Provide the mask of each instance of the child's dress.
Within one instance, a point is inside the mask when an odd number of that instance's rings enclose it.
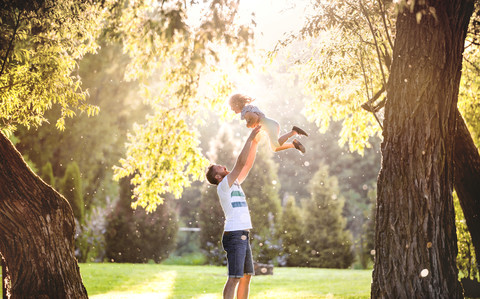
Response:
[[[259,123],[262,127],[262,128],[267,134],[269,138],[270,144],[274,152],[276,148],[281,147],[278,141],[280,129],[279,123],[272,119],[266,117],[264,113],[260,111],[258,107],[251,105],[245,105],[241,112],[241,119],[244,120],[246,112],[253,112],[259,116]]]

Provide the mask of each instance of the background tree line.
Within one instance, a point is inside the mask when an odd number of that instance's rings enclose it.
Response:
[[[139,250],[155,239],[154,235],[136,245],[128,241],[134,233],[127,228],[131,220],[125,215],[133,213],[127,207],[132,195],[119,190],[127,188],[112,179],[112,167],[123,154],[127,133],[133,122],[142,120],[149,109],[138,100],[138,84],[123,82],[122,72],[129,59],[119,54],[120,49],[114,46],[106,46],[97,54],[86,57],[80,65],[80,71],[94,103],[100,107],[100,116],[95,118],[79,117],[67,120],[65,132],[54,131],[49,124],[32,131],[20,127],[16,134],[17,147],[46,181],[55,183],[73,206],[84,207],[86,217],[79,216],[75,213],[81,233],[77,237],[77,255],[80,261],[102,260],[129,261],[135,262],[161,259],[136,257],[129,253],[135,245]],[[335,196],[342,202],[340,212],[332,213],[346,224],[354,240],[348,240],[361,267],[368,267],[368,256],[360,253],[372,250],[365,247],[365,226],[370,223],[371,200],[368,196],[369,190],[373,190],[377,169],[365,165],[378,165],[378,150],[371,150],[363,157],[337,145],[338,124],[329,134],[319,134],[314,124],[309,124],[301,112],[304,96],[301,91],[300,81],[285,70],[251,75],[258,76],[256,89],[273,91],[258,96],[257,104],[270,114],[276,115],[286,131],[293,123],[305,127],[312,135],[304,141],[307,146],[307,154],[303,156],[293,151],[274,154],[264,144],[260,149],[252,176],[246,183],[255,226],[254,247],[259,261],[285,264],[286,254],[282,238],[286,223],[279,227],[285,205],[289,198],[295,198],[295,206],[301,207],[303,201],[312,201],[310,182],[317,170],[329,164],[329,175],[337,177],[339,181]],[[182,226],[202,227],[200,242],[188,251],[194,251],[199,244],[209,256],[221,260],[221,249],[217,245],[223,222],[215,191],[210,187],[197,184],[187,190],[181,198],[161,207],[178,215],[162,226],[178,227],[176,217]],[[201,147],[211,160],[228,165],[233,163],[234,153],[249,130],[238,120],[217,132],[210,129],[215,126],[222,127],[222,121],[214,121],[215,116],[211,113],[212,122],[201,129]],[[70,168],[78,169],[78,175],[67,180],[77,187],[62,187]],[[200,223],[212,223],[205,216],[214,217],[218,227],[208,228]],[[113,228],[118,221],[124,222],[124,228]],[[171,249],[171,243],[165,241],[163,247]],[[134,214],[145,214],[140,207]],[[112,231],[123,231],[123,241],[118,233]],[[206,193],[212,198],[206,203]],[[280,105],[267,104],[277,101]],[[175,239],[170,232],[172,244]],[[286,79],[290,85],[282,84]]]

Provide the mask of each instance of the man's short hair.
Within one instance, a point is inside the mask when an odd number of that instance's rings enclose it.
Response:
[[[214,165],[210,165],[206,173],[206,177],[209,183],[214,185],[218,185],[218,182],[216,178],[215,179],[216,172],[213,167]]]

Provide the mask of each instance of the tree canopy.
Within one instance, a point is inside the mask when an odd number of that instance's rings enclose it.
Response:
[[[61,111],[56,122],[58,128],[63,129],[66,118],[82,112],[92,115],[98,113],[98,107],[88,104],[88,90],[82,90],[77,63],[86,53],[95,53],[99,48],[99,39],[120,44],[130,61],[124,73],[125,80],[136,80],[143,85],[142,99],[152,108],[144,124],[137,124],[129,136],[127,155],[114,170],[116,179],[133,175],[135,206],[140,205],[150,211],[163,201],[162,196],[169,192],[177,198],[193,179],[199,179],[209,162],[198,149],[199,137],[196,127],[203,123],[201,110],[223,111],[223,99],[231,90],[226,74],[222,74],[216,66],[225,51],[234,56],[239,67],[246,67],[249,62],[247,54],[253,34],[249,24],[239,24],[235,18],[239,2],[230,0],[190,2],[176,0],[166,1],[104,1],[98,2],[65,0],[47,1],[19,1],[3,4],[1,30],[3,39],[0,50],[1,65],[0,76],[0,115],[2,132],[12,135],[17,125],[38,126],[47,121],[44,113],[56,105]],[[199,93],[199,83],[203,80],[210,82],[210,92]]]
[[[32,126],[38,126],[47,120],[43,114],[55,105],[61,107],[61,114],[56,123],[58,128],[64,128],[65,117],[71,117],[75,114],[75,110],[84,111],[91,115],[97,114],[96,106],[88,105],[86,99],[88,93],[80,88],[81,81],[76,73],[77,61],[87,53],[93,53],[98,47],[96,41],[100,31],[97,25],[101,17],[101,10],[87,2],[73,1],[46,1],[21,1],[3,2],[0,11],[1,16],[0,31],[0,91],[0,115],[2,131],[8,134],[12,134],[17,125]]]

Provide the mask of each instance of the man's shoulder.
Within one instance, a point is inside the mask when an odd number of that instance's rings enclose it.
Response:
[[[237,179],[235,180],[230,188],[228,181],[228,176],[230,175],[226,175],[218,185],[217,188],[217,192],[227,192],[235,186],[241,188],[241,186]]]
[[[217,192],[219,193],[223,192],[223,193],[227,192],[230,188],[228,182],[228,176],[227,174],[217,186]]]

